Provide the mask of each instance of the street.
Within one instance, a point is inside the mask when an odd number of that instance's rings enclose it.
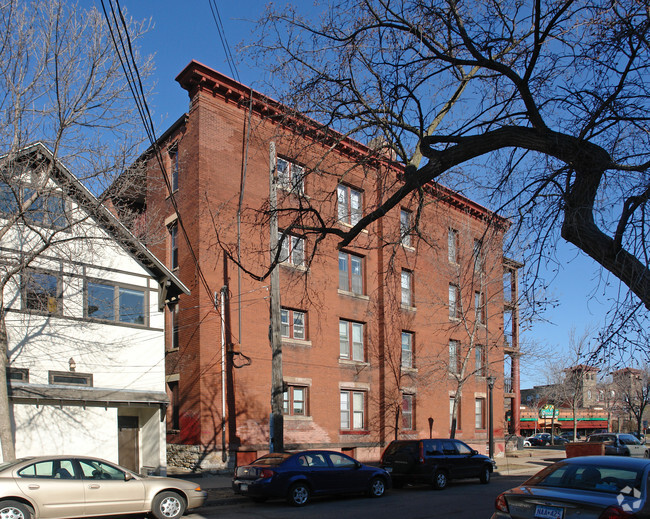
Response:
[[[494,500],[499,493],[519,484],[529,477],[524,474],[519,476],[495,476],[488,485],[482,485],[473,480],[451,482],[448,488],[442,491],[434,491],[428,486],[406,487],[402,489],[392,489],[381,499],[372,499],[362,496],[352,496],[332,498],[316,498],[303,508],[290,507],[284,500],[275,500],[260,504],[249,502],[223,506],[206,507],[195,513],[186,515],[187,519],[236,518],[302,518],[308,516],[313,519],[347,518],[402,519],[444,518],[451,517],[459,519],[489,519],[494,510]]]

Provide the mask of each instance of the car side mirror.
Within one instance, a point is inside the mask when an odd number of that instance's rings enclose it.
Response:
[[[127,472],[125,474],[125,481],[129,481],[133,479],[134,479],[134,477],[131,473]]]
[[[473,456],[477,455],[478,454],[479,454],[477,450],[472,449],[471,454]]]

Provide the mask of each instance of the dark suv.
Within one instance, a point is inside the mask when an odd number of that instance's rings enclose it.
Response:
[[[495,462],[488,457],[480,454],[461,441],[454,439],[426,439],[422,440],[400,440],[392,441],[385,450],[381,459],[381,467],[391,474],[393,487],[398,488],[407,483],[429,483],[436,489],[444,489],[450,479],[469,478],[478,477],[482,483],[488,483],[496,466]]]

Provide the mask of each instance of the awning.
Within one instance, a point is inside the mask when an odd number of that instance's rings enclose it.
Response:
[[[165,392],[146,391],[131,391],[116,389],[66,386],[62,385],[42,385],[21,383],[12,381],[8,388],[10,402],[25,404],[94,407],[143,407],[158,406],[164,409],[169,403],[169,398]]]

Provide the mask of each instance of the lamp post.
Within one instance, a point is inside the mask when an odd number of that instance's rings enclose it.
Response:
[[[496,379],[494,376],[488,376],[486,380],[488,385],[489,392],[488,396],[489,416],[489,445],[489,457],[493,459],[494,453],[494,444],[493,411],[493,389]]]

